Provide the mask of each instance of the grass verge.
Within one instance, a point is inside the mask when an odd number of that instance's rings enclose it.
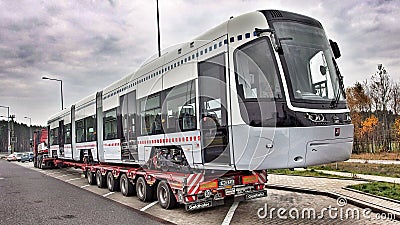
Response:
[[[400,201],[400,184],[391,183],[383,182],[374,182],[370,183],[367,183],[350,186],[348,187],[350,188],[364,192],[371,194],[385,197],[393,199],[398,200]]]
[[[337,168],[335,163],[318,166],[310,167],[310,169],[319,170],[325,170],[345,172],[353,173],[358,174],[364,174],[381,176],[392,177],[400,177],[400,166],[395,164],[380,164],[360,163],[341,162],[337,163]]]

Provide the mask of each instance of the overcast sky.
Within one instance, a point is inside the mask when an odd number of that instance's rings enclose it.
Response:
[[[156,13],[155,1],[146,0],[104,1],[99,0],[49,1],[0,0],[0,105],[10,107],[18,122],[30,123],[25,117],[32,117],[32,124],[45,125],[47,118],[60,110],[60,82],[41,80],[42,75],[63,80],[64,96],[64,107],[69,106],[79,100],[107,86],[113,82],[135,71],[141,63],[157,52]],[[347,86],[368,78],[376,71],[377,63],[383,63],[393,80],[400,81],[400,1],[370,0],[366,1],[290,0],[279,1],[275,0],[262,1],[242,0],[213,1],[187,0],[160,0],[160,12],[162,48],[188,41],[233,16],[262,9],[281,9],[307,15],[317,19],[322,23],[329,38],[337,41],[341,49],[342,55],[338,62]],[[0,107],[0,116],[6,116],[7,110]]]

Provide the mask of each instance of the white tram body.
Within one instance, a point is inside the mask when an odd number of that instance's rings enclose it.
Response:
[[[264,10],[249,13],[233,18],[189,42],[168,48],[162,56],[148,60],[135,72],[64,110],[49,119],[48,123],[50,134],[50,153],[52,157],[81,161],[86,159],[94,162],[144,165],[157,156],[161,167],[170,164],[184,167],[220,170],[258,170],[278,168],[295,168],[346,160],[350,157],[353,140],[353,129],[344,95],[343,82],[335,60],[338,49],[336,43],[328,40],[320,23],[312,18],[288,12],[273,10]]]

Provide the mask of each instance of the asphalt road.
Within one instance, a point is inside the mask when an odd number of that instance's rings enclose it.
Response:
[[[0,224],[108,224],[135,224],[139,225],[150,224],[165,224],[166,222],[113,201],[62,181],[48,176],[33,170],[25,168],[0,159]]]
[[[68,168],[41,170],[33,167],[32,163],[21,163],[15,162],[9,163],[0,159],[0,224],[110,224],[154,224],[167,223],[165,220],[178,225],[205,224],[209,225],[286,224],[339,224],[344,225],[379,224],[386,225],[399,223],[388,218],[377,218],[378,214],[371,213],[370,218],[362,217],[358,218],[346,217],[346,213],[330,217],[326,210],[332,207],[340,209],[344,212],[351,209],[361,212],[365,209],[349,204],[339,207],[337,199],[316,195],[269,189],[267,197],[241,202],[226,201],[225,205],[186,213],[183,206],[170,210],[163,209],[155,202],[141,202],[136,196],[124,197],[118,192],[111,192],[106,188],[99,188],[95,185],[88,185],[80,169]],[[292,219],[287,212],[300,212],[305,209],[313,209],[322,218],[303,218],[302,214],[296,215]],[[306,178],[293,176],[283,176],[286,177],[278,180],[271,178],[270,182],[282,185],[289,185],[296,180]],[[316,178],[319,185],[331,186],[336,184],[337,180],[322,178]],[[281,208],[287,211],[282,219],[276,212]]]

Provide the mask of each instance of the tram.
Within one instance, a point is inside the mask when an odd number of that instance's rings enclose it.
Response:
[[[155,169],[165,170],[176,168],[182,171],[193,169],[232,171],[251,171],[282,168],[296,168],[347,160],[351,155],[353,140],[353,127],[346,102],[342,76],[336,60],[340,57],[340,51],[336,42],[328,39],[320,22],[310,17],[278,10],[261,10],[234,17],[190,41],[167,49],[161,56],[149,59],[135,72],[98,91],[56,114],[48,120],[50,157],[66,160],[114,164],[124,164],[144,166]]]

